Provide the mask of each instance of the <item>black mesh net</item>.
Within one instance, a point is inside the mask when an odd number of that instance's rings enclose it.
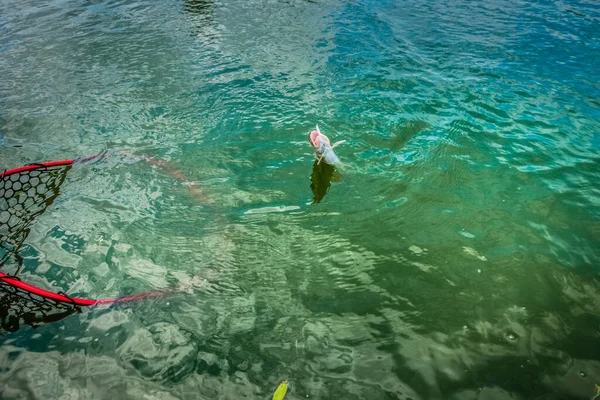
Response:
[[[31,224],[38,215],[42,214],[58,195],[61,186],[71,165],[64,165],[47,167],[41,164],[32,169],[14,173],[10,171],[2,173],[0,184],[0,271],[9,275],[0,277],[0,321],[2,330],[13,331],[19,328],[21,324],[35,326],[40,323],[55,321],[64,317],[78,310],[76,306],[57,302],[34,294],[10,284],[19,279],[17,275],[22,269],[23,261],[19,254],[22,247],[30,231]]]
[[[40,296],[19,288],[11,284],[11,280],[18,279],[18,277],[0,277],[0,329],[11,332],[15,331],[20,328],[22,324],[29,325],[35,327],[43,323],[54,322],[81,310],[78,306],[59,302]]]

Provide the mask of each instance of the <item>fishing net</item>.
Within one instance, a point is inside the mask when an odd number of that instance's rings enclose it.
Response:
[[[49,298],[38,295],[15,286],[11,282],[19,278],[12,276],[5,276],[0,279],[0,329],[11,332],[18,330],[22,323],[36,328],[39,324],[57,321],[80,310],[78,305],[55,301]]]
[[[99,299],[100,300],[71,297],[62,292],[52,292],[29,284],[21,280],[18,275],[24,266],[20,252],[29,234],[34,219],[45,211],[60,193],[60,188],[75,160],[65,160],[47,163],[33,164],[11,170],[6,170],[0,173],[0,329],[7,331],[17,330],[23,324],[34,326],[43,323],[57,321],[79,310],[83,306],[132,301],[162,295],[164,290],[117,298]],[[104,155],[77,159],[77,161],[87,161]]]
[[[22,323],[33,326],[45,322],[56,321],[78,310],[78,306],[72,303],[60,302],[25,289],[29,286],[16,277],[24,265],[19,253],[30,231],[30,227],[35,218],[46,210],[58,195],[60,189],[72,164],[71,160],[61,162],[36,164],[0,173],[0,270],[9,270],[11,274],[0,272],[0,327],[7,331],[16,331]]]
[[[34,219],[45,211],[52,203],[59,193],[59,189],[65,179],[72,162],[46,166],[43,164],[36,164],[25,167],[3,172],[0,184],[0,268],[9,263],[18,265],[19,269],[22,265],[22,261],[19,256],[19,250],[29,233],[29,228]]]

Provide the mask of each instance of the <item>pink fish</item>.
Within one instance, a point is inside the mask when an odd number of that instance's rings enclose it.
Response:
[[[345,140],[339,141],[331,145],[328,137],[321,133],[319,128],[317,124],[316,130],[309,132],[309,140],[313,147],[317,156],[319,164],[322,160],[326,163],[332,165],[340,165],[340,160],[332,149],[345,142]]]

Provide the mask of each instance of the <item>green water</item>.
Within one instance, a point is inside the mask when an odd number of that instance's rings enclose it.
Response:
[[[255,1],[121,1],[97,2],[4,2],[0,4],[0,168],[12,168],[37,161],[61,160],[106,152],[109,156],[73,166],[55,202],[34,223],[22,251],[24,280],[52,290],[89,298],[101,298],[183,287],[187,290],[133,303],[91,308],[53,323],[0,335],[0,398],[111,398],[268,399],[282,380],[290,379],[289,399],[591,399],[600,380],[600,276],[600,101],[600,13],[594,1],[533,2]],[[343,163],[325,183],[306,136],[316,123],[332,141],[348,140],[335,150]],[[331,186],[316,204],[311,183]],[[145,161],[146,156],[168,163],[171,172]]]

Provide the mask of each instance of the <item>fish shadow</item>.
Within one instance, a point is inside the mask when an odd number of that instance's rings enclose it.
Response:
[[[311,182],[310,187],[313,193],[314,202],[311,204],[320,203],[328,192],[331,186],[331,181],[336,182],[341,180],[340,174],[336,171],[334,166],[326,163],[315,160],[313,164],[312,173],[310,178]]]

